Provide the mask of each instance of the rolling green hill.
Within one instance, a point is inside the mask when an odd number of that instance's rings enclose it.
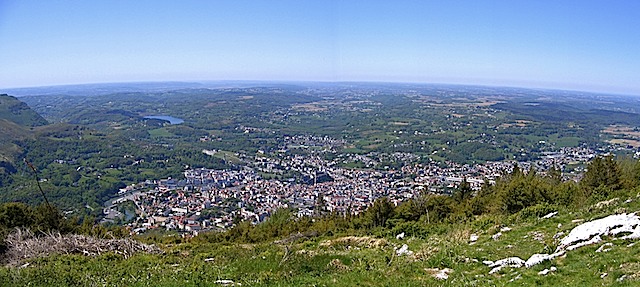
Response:
[[[41,116],[30,108],[28,105],[14,97],[4,94],[0,94],[0,175],[10,172],[14,169],[13,164],[17,159],[15,158],[21,151],[21,147],[16,143],[19,141],[32,138],[33,134],[30,128],[39,126],[46,125],[47,121]],[[4,180],[0,180],[0,187],[3,183]]]
[[[27,126],[32,127],[46,125],[48,122],[41,116],[30,108],[28,105],[14,97],[4,94],[0,94],[0,119],[8,120],[22,126]]]
[[[11,162],[13,161],[13,156],[21,150],[15,143],[16,140],[20,140],[32,137],[30,131],[26,128],[8,120],[4,119],[0,119],[0,162],[4,161]]]

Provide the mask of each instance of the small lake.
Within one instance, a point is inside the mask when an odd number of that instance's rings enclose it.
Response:
[[[149,116],[145,116],[144,118],[149,119],[158,119],[162,120],[169,121],[169,123],[173,125],[176,124],[180,124],[184,123],[184,120],[182,119],[170,116],[160,115],[153,115]]]

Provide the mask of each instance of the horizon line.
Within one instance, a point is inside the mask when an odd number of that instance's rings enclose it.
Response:
[[[492,88],[503,88],[524,89],[544,91],[563,92],[584,93],[617,96],[631,96],[640,97],[640,94],[617,92],[593,91],[568,88],[529,86],[524,85],[522,86],[503,84],[467,83],[451,82],[453,83],[439,82],[396,81],[360,80],[346,80],[342,81],[338,80],[258,80],[238,79],[228,80],[162,80],[118,81],[93,82],[75,83],[70,83],[43,85],[10,87],[0,88],[0,92],[15,90],[42,89],[51,88],[78,87],[97,85],[116,85],[139,84],[160,84],[164,83],[183,84],[202,84],[200,85],[219,83],[289,83],[302,83],[341,84],[383,84],[437,86],[483,87]]]

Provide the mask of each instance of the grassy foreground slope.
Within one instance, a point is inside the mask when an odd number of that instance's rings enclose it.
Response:
[[[467,223],[433,225],[428,236],[397,239],[390,230],[378,229],[369,234],[345,234],[311,237],[300,236],[278,241],[252,244],[226,243],[208,243],[198,239],[184,240],[174,237],[165,237],[159,245],[165,253],[156,255],[140,254],[127,258],[111,253],[90,257],[79,255],[58,255],[27,261],[27,265],[0,268],[0,286],[210,286],[232,281],[241,286],[570,286],[637,286],[640,279],[640,251],[632,240],[621,240],[605,237],[603,242],[569,251],[565,255],[529,268],[505,268],[495,274],[489,274],[490,268],[481,262],[487,260],[494,261],[515,255],[525,260],[535,253],[553,253],[562,236],[553,236],[563,231],[565,236],[573,228],[582,223],[616,213],[640,211],[640,188],[614,194],[617,199],[572,210],[567,208],[550,206],[539,206],[528,208],[509,216],[481,216]],[[444,268],[452,269],[447,279],[440,280],[431,276]],[[406,243],[413,254],[398,256],[396,250]],[[557,210],[559,215],[543,220],[539,215],[550,210]],[[608,252],[595,252],[606,242],[612,242]],[[537,273],[552,267],[558,269],[543,276]],[[471,234],[479,235],[479,239],[474,244],[469,241]]]

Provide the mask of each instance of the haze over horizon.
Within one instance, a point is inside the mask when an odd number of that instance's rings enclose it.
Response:
[[[459,1],[455,2],[427,1],[271,1],[267,2],[237,1],[112,1],[106,2],[28,1],[0,1],[0,66],[0,89],[70,84],[161,81],[213,81],[236,80],[259,81],[350,81],[440,83],[556,89],[640,95],[640,19],[640,1]]]

